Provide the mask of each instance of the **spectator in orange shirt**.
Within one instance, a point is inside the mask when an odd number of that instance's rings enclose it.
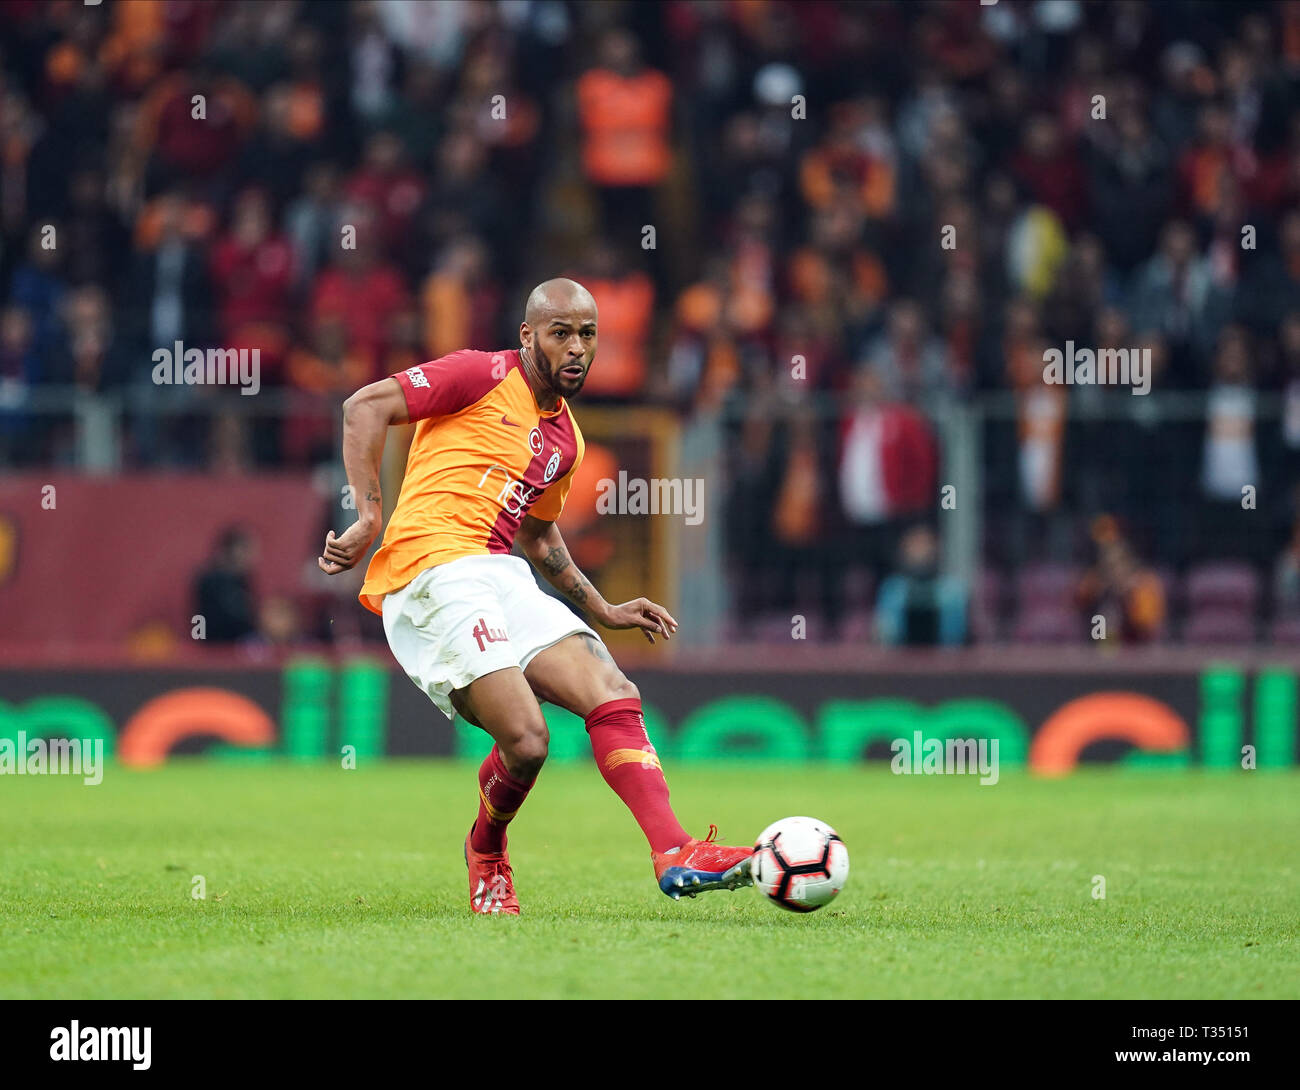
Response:
[[[669,172],[672,156],[670,141],[672,86],[667,76],[640,63],[637,40],[627,31],[617,27],[606,32],[600,44],[598,65],[580,77],[576,88],[579,120],[583,133],[582,162],[587,179],[596,187],[602,206],[605,229],[623,246],[640,237],[643,226],[655,223],[653,193]]]
[[[890,288],[884,264],[880,257],[861,245],[862,213],[856,202],[842,194],[834,203],[814,214],[810,227],[811,241],[791,254],[787,266],[787,278],[792,296],[806,307],[821,328],[836,331],[835,339],[845,345],[860,342],[874,322],[880,319],[882,306]]]
[[[822,143],[804,156],[800,169],[800,185],[804,198],[814,209],[828,209],[840,193],[850,193],[870,219],[890,218],[895,210],[896,150],[883,100],[872,97],[837,104],[832,108],[830,130]]]
[[[453,240],[439,255],[436,266],[425,281],[421,291],[422,329],[425,355],[418,362],[440,358],[464,346],[486,349],[495,347],[502,296],[500,287],[489,275],[487,251],[481,239],[465,234]]]
[[[655,287],[648,275],[632,268],[625,256],[625,249],[603,239],[589,248],[587,262],[581,273],[575,275],[588,289],[596,301],[600,316],[600,367],[590,370],[583,391],[584,398],[634,400],[644,395],[646,380],[646,350],[651,331],[655,300]]]

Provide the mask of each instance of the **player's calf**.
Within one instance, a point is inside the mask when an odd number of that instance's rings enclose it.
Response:
[[[545,761],[549,745],[549,734],[540,710],[519,670],[501,670],[478,679],[468,686],[458,706],[465,706],[496,742],[479,770],[479,812],[470,836],[470,845],[477,853],[504,854],[506,842],[506,828],[521,807]]]
[[[608,701],[595,708],[586,716],[585,723],[596,762],[602,776],[633,814],[654,852],[668,851],[685,844],[690,838],[678,821],[669,802],[669,791],[660,759],[646,732],[639,696]]]

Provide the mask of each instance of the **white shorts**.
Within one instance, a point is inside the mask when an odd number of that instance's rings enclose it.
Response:
[[[383,623],[391,651],[409,677],[449,719],[455,715],[449,694],[490,673],[509,667],[524,668],[540,652],[568,636],[583,632],[599,638],[594,631],[559,601],[543,592],[534,580],[530,564],[513,555],[478,555],[460,558],[425,570],[406,586],[385,595],[382,605]]]

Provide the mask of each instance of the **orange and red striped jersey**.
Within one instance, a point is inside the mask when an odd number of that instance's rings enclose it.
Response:
[[[525,514],[552,522],[559,516],[583,455],[584,441],[566,402],[561,398],[555,410],[540,409],[525,377],[517,350],[493,352],[462,350],[397,373],[411,421],[418,422],[411,444],[399,500],[368,570],[359,597],[364,607],[381,614],[383,595],[403,587],[425,569],[469,555],[508,554]]]

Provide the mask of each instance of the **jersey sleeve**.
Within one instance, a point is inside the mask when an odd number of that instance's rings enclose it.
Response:
[[[574,479],[582,461],[585,445],[579,436],[576,456],[573,464],[564,476],[549,486],[532,506],[528,514],[537,519],[553,523],[561,514]]]
[[[465,349],[454,352],[435,360],[411,367],[392,376],[402,388],[408,411],[408,419],[412,422],[436,416],[452,415],[478,402],[507,376],[510,366],[508,354]]]

